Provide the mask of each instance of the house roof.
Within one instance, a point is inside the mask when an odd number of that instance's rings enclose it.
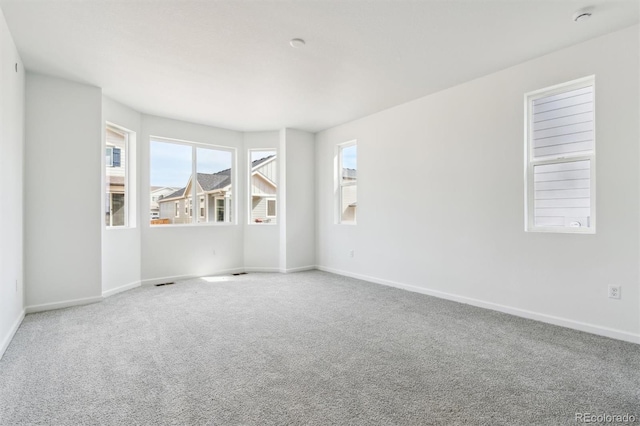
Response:
[[[200,186],[205,192],[209,192],[226,187],[231,184],[231,180],[230,169],[226,169],[219,172],[210,174],[202,173],[197,173],[197,179]],[[164,200],[183,197],[186,189],[186,186],[163,198]]]
[[[226,169],[218,172],[209,174],[203,173],[197,173],[197,179],[200,186],[205,192],[209,192],[229,186],[231,183],[231,169]],[[181,188],[170,194],[161,200],[165,200],[184,197],[184,193],[188,185]],[[255,169],[256,167],[265,163],[276,155],[271,155],[252,162],[252,169]]]
[[[227,169],[214,174],[210,174],[198,173],[197,178],[198,182],[203,190],[207,192],[223,188],[231,184],[231,169]]]
[[[269,156],[261,158],[262,159],[254,160],[252,163],[252,169],[254,169],[259,166],[265,163],[271,159],[275,157],[275,155],[269,155]]]
[[[357,177],[357,170],[355,169],[347,168],[343,168],[343,170],[342,177],[345,178],[352,179],[356,179]]]

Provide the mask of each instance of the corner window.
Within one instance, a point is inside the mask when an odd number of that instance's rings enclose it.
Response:
[[[129,226],[129,185],[128,166],[127,162],[129,145],[129,132],[108,124],[107,123],[106,127],[105,144],[105,211],[104,215],[105,224],[108,228],[115,227],[125,227]]]
[[[217,147],[180,141],[152,138],[150,144],[151,219],[151,225],[209,223],[233,223],[230,206],[220,214],[215,200],[222,199],[226,207],[231,205],[233,198],[233,166],[235,150],[231,148]],[[158,201],[153,201],[154,196]]]
[[[352,224],[356,224],[357,196],[357,145],[355,140],[338,146],[337,176],[338,188],[336,204],[337,204],[337,223]]]
[[[249,223],[256,224],[273,224],[277,223],[276,205],[277,203],[277,154],[275,150],[249,150],[250,166],[250,182]]]
[[[592,76],[537,91],[525,95],[526,105],[526,212],[526,231],[584,233],[595,233],[595,82]]]

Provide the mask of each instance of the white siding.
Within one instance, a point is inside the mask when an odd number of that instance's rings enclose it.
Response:
[[[561,163],[534,166],[534,220],[536,226],[572,226],[588,227],[591,214],[590,207],[590,189],[591,185],[590,176],[590,160]]]
[[[257,168],[259,172],[270,180],[275,183],[277,176],[277,159],[273,159],[264,164]]]
[[[251,190],[253,195],[276,195],[276,188],[270,183],[266,181],[262,176],[258,175],[252,175],[252,186]]]
[[[593,151],[594,147],[594,101],[593,86],[589,86],[535,99],[532,103],[532,131],[533,153],[534,157],[540,157]]]

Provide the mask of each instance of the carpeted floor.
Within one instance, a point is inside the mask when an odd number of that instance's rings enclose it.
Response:
[[[140,288],[108,298],[102,303],[27,316],[0,363],[0,425],[416,425],[544,425],[575,424],[575,413],[640,415],[640,346],[317,271],[295,274],[248,274],[213,283],[195,279],[169,286]]]

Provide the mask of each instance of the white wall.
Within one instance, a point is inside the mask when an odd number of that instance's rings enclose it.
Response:
[[[6,24],[2,11],[0,11],[0,186],[0,255],[0,359],[24,316],[23,279],[23,175],[24,121],[25,71]]]
[[[187,225],[166,225],[151,227],[149,223],[149,201],[150,197],[149,168],[149,136],[169,138],[214,145],[237,148],[237,181],[233,190],[237,200],[242,200],[246,193],[242,155],[243,138],[242,133],[228,130],[148,115],[142,115],[142,132],[138,142],[141,159],[139,171],[140,194],[141,262],[141,275],[143,284],[157,283],[182,277],[211,275],[243,270],[243,226],[212,224],[199,226]],[[243,205],[239,202],[233,210],[238,216],[239,224],[245,220]]]
[[[110,227],[102,226],[102,294],[106,296],[140,285],[141,279],[141,236],[140,227],[141,219],[139,215],[141,203],[137,196],[139,194],[137,176],[137,171],[139,167],[137,148],[141,127],[141,114],[120,103],[103,96],[102,106],[103,126],[107,122],[121,127],[131,132],[129,140],[128,172],[129,176],[128,181],[129,214],[130,216],[129,227]],[[147,215],[141,218],[148,221],[148,201],[141,209],[147,211]],[[102,211],[104,211],[104,196],[102,202]],[[103,129],[103,141],[105,133]]]
[[[244,266],[247,271],[275,271],[279,270],[280,249],[279,244],[280,239],[279,235],[282,218],[280,209],[282,192],[278,184],[277,224],[249,224],[246,216],[243,221],[244,229]],[[265,132],[247,132],[243,134],[244,146],[242,154],[242,161],[246,175],[248,171],[248,164],[250,160],[248,149],[277,149],[278,170],[280,171],[281,153],[279,147],[279,131],[267,131]],[[244,192],[242,208],[248,216],[248,186]],[[279,172],[277,177],[278,183],[282,180]],[[244,185],[249,186],[247,178]]]
[[[640,343],[639,304],[639,227],[638,30],[637,26],[603,36],[441,92],[316,134],[318,240],[318,264],[324,269],[459,300]],[[524,233],[523,93],[593,74],[596,78],[597,162],[597,204],[598,226],[596,235]],[[358,224],[354,226],[333,224],[335,144],[358,139]],[[622,300],[607,299],[607,284],[622,284]],[[354,259],[347,253],[354,248]]]
[[[307,132],[291,129],[284,129],[281,133],[281,140],[286,156],[285,166],[286,191],[283,195],[285,205],[283,222],[284,234],[281,233],[281,245],[280,258],[281,271],[288,272],[315,268],[315,154],[314,135]]]
[[[100,172],[103,153],[101,149],[101,89],[52,77],[28,73],[26,83],[25,219],[25,283],[28,311],[52,308],[101,299],[101,224],[103,220],[100,207],[102,195]]]

